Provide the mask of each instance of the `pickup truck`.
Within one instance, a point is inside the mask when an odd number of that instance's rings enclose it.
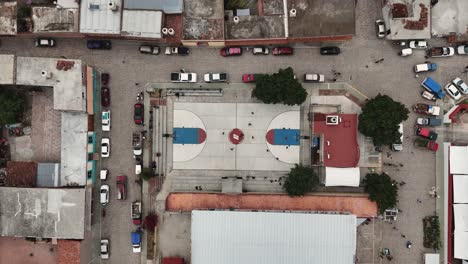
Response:
[[[176,72],[174,72],[172,73],[171,74],[171,82],[176,83],[196,83],[197,81],[197,74],[195,73]]]
[[[180,55],[184,56],[189,55],[189,48],[183,47],[166,47],[165,52],[166,55],[171,55],[175,54],[176,55]]]
[[[141,251],[141,232],[139,227],[136,231],[132,232],[131,233],[132,251],[135,253],[140,253]]]
[[[425,139],[415,139],[414,144],[417,146],[426,148],[433,151],[437,151],[438,149],[438,143]]]
[[[437,98],[442,99],[444,98],[446,94],[441,85],[434,80],[430,77],[427,77],[421,84],[424,88],[430,92],[434,93],[437,97]]]
[[[437,139],[438,135],[438,134],[432,131],[427,128],[423,127],[419,125],[416,125],[416,134],[420,136],[424,137],[432,141],[434,141]]]
[[[431,118],[417,118],[417,123],[418,125],[427,126],[440,126],[442,122],[442,120],[440,119],[429,117]]]
[[[228,77],[228,74],[226,73],[206,73],[204,76],[204,81],[208,83],[217,82],[226,82]]]
[[[119,176],[117,176],[117,186],[118,194],[117,199],[120,200],[125,200],[127,192],[126,191],[127,177],[123,175]]]
[[[142,217],[141,210],[141,202],[137,201],[131,204],[131,215],[132,221],[134,225],[140,225],[141,223],[141,215]]]
[[[452,47],[433,47],[427,51],[427,55],[431,57],[446,57],[453,56],[455,53],[455,49]]]
[[[142,145],[141,136],[140,132],[133,132],[132,138],[133,156],[135,158],[142,155]]]
[[[419,103],[415,105],[414,104],[413,109],[416,113],[430,115],[438,116],[440,113],[440,107],[426,104],[420,103]]]
[[[418,64],[414,66],[414,71],[415,73],[431,71],[435,71],[437,68],[437,64],[433,63],[426,63],[422,64]]]

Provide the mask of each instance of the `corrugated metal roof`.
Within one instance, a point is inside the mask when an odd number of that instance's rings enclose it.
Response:
[[[37,186],[40,187],[56,187],[60,186],[60,163],[38,163],[37,172]]]
[[[80,17],[80,32],[86,33],[107,34],[120,34],[120,27],[122,7],[121,0],[81,0]],[[109,6],[111,2],[116,6],[117,6],[115,10],[110,9]]]
[[[191,241],[192,249],[192,264],[236,264],[240,263],[247,264],[282,264],[286,263],[303,264],[315,263],[326,264],[354,264],[356,248],[356,215],[350,215],[295,213],[263,212],[211,211],[194,211],[192,213]]]
[[[161,38],[162,20],[162,11],[153,11],[131,10],[124,10],[123,12],[122,29],[121,34],[127,36],[139,37],[150,38]]]
[[[182,14],[183,10],[184,4],[183,0],[125,0],[124,3],[124,8],[127,9],[151,10],[160,10],[167,14]]]

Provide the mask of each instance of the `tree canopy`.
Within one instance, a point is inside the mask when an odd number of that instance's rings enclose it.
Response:
[[[284,190],[288,193],[289,196],[301,196],[316,189],[319,183],[319,178],[313,169],[309,167],[305,167],[301,165],[297,165],[288,173],[287,177],[283,186]]]
[[[369,195],[369,199],[377,203],[378,209],[380,214],[383,214],[385,210],[391,208],[395,207],[398,202],[398,187],[395,181],[390,178],[390,176],[384,173],[380,174],[372,173],[367,175],[363,181],[365,185],[365,190]]]
[[[400,123],[408,119],[409,110],[402,104],[393,100],[393,99],[386,95],[379,94],[372,99],[367,101],[365,105],[362,109],[362,112],[359,116],[359,123],[358,128],[360,132],[366,136],[371,137],[373,140],[374,145],[378,146],[385,145],[390,145],[394,143],[400,142],[401,135],[398,131],[398,127]]]
[[[0,90],[0,125],[10,124],[14,123],[21,122],[22,115],[24,110],[26,100],[24,94],[11,90]]]
[[[307,92],[298,81],[294,77],[293,68],[289,67],[288,68],[279,70],[279,72],[270,75],[266,74],[256,80],[256,86],[252,93],[252,97],[256,98],[267,104],[273,104],[280,103],[288,105],[300,105],[307,99]]]

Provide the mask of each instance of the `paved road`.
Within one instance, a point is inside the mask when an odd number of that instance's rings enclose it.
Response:
[[[109,51],[90,51],[85,48],[85,41],[81,39],[58,39],[58,46],[53,49],[45,49],[33,48],[33,40],[25,38],[2,38],[0,53],[9,53],[24,56],[64,57],[82,60],[110,74],[112,123],[111,140],[111,158],[102,162],[102,166],[110,170],[111,176],[107,183],[111,186],[111,202],[106,208],[106,216],[103,220],[102,236],[111,238],[111,263],[139,263],[139,257],[131,253],[129,233],[133,227],[130,221],[130,202],[138,195],[139,186],[134,183],[134,164],[131,152],[131,133],[138,128],[132,122],[132,108],[137,93],[143,90],[143,85],[148,82],[168,82],[170,72],[181,68],[201,74],[211,71],[225,71],[230,74],[231,82],[240,82],[242,73],[252,73],[273,72],[282,67],[292,66],[300,77],[307,72],[316,72],[323,73],[331,80],[332,69],[342,73],[340,81],[346,81],[370,97],[383,93],[387,94],[409,106],[416,102],[422,102],[420,83],[426,74],[416,78],[412,70],[413,64],[425,62],[424,51],[415,51],[412,56],[404,58],[397,56],[397,46],[387,41],[375,38],[374,20],[379,17],[380,11],[375,1],[359,1],[357,8],[356,36],[353,40],[342,45],[343,53],[339,56],[321,57],[317,48],[298,46],[293,56],[278,57],[268,56],[254,56],[248,53],[240,57],[228,58],[220,57],[217,49],[203,48],[192,49],[190,56],[182,57],[161,55],[155,56],[138,54],[139,42],[113,41],[113,49]],[[419,263],[422,251],[422,217],[435,212],[435,201],[428,198],[426,193],[429,188],[435,185],[435,157],[432,153],[418,149],[413,149],[411,142],[414,137],[412,127],[416,116],[412,114],[405,124],[405,149],[400,153],[394,153],[390,156],[384,156],[384,162],[398,164],[398,167],[388,166],[383,168],[396,179],[405,181],[406,185],[401,188],[399,208],[403,210],[396,225],[398,232],[389,225],[380,225],[385,239],[381,246],[391,247],[395,255],[395,263]],[[431,76],[443,84],[458,76],[467,62],[467,57],[455,56],[451,58],[431,59],[440,66]],[[129,176],[129,198],[125,201],[116,201],[115,177],[122,174]],[[400,233],[404,233],[414,243],[411,251],[406,249]],[[384,58],[382,63],[375,65],[374,61]],[[415,199],[421,199],[423,203],[417,203]]]

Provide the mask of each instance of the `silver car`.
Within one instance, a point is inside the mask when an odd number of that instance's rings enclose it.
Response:
[[[464,81],[457,77],[458,78],[456,78],[451,82],[464,94],[468,94],[468,86]]]

